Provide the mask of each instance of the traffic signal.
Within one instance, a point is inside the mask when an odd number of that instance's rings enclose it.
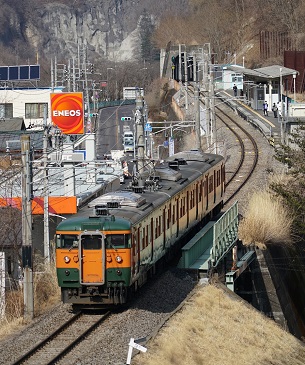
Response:
[[[93,73],[94,73],[94,64],[91,64],[90,67],[90,72]]]
[[[172,78],[177,81],[179,81],[179,55],[175,56],[172,56],[171,61],[172,59]]]
[[[193,56],[188,56],[186,60],[187,64],[185,68],[185,59],[187,55],[183,52],[181,54],[181,65],[180,62],[179,55],[171,57],[172,65],[172,78],[176,80],[176,81],[180,81],[185,82],[185,70],[187,70],[187,80],[190,81],[194,81],[194,61]]]
[[[121,117],[121,121],[131,121],[131,117]]]
[[[63,77],[64,81],[67,81],[68,79],[68,70],[64,69],[63,73]]]

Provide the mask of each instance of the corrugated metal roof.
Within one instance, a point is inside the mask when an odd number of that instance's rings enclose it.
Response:
[[[230,70],[238,73],[247,75],[252,76],[261,77],[265,77],[262,74],[255,70],[250,69],[237,66],[229,65],[225,67]]]
[[[265,79],[278,78],[280,77],[280,72],[282,76],[294,75],[292,74],[297,73],[299,71],[292,69],[279,65],[274,65],[261,68],[254,69],[250,69],[239,67],[241,66],[239,66],[230,65],[226,68],[232,71],[240,73],[246,75]]]
[[[31,144],[34,148],[36,150],[42,150],[43,146],[43,132],[29,132],[26,130],[24,131],[20,131],[18,134],[17,131],[13,133],[1,131],[0,134],[0,151],[6,151],[7,146],[7,142],[8,142],[10,150],[13,151],[15,150],[20,151],[21,147],[20,140],[21,135],[30,135]]]
[[[285,67],[278,65],[271,65],[273,66],[262,67],[264,68],[254,69],[257,71],[265,75],[269,78],[276,78],[280,77],[280,73],[283,76],[293,75],[294,73],[298,73],[298,71],[296,70]]]
[[[23,118],[5,118],[0,120],[0,132],[11,132],[24,130],[26,129]]]

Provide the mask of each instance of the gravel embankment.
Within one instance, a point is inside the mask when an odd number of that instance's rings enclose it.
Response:
[[[84,365],[93,364],[114,365],[126,363],[128,349],[128,345],[130,338],[136,338],[148,337],[158,329],[170,315],[190,293],[196,284],[188,274],[181,270],[173,268],[162,275],[154,282],[147,285],[140,290],[139,295],[131,307],[119,313],[111,315],[103,325],[100,330],[98,329],[76,348],[73,357],[66,358],[59,364],[72,365]],[[19,332],[0,342],[0,356],[2,365],[11,365],[19,356],[27,351],[58,327],[72,315],[69,311],[70,306],[60,304],[44,315],[36,318],[34,322]]]

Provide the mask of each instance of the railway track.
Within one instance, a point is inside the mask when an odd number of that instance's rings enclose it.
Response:
[[[240,146],[240,153],[239,160],[234,171],[228,172],[228,170],[226,174],[227,178],[226,185],[226,191],[227,197],[224,202],[225,206],[232,200],[245,185],[248,181],[252,175],[257,165],[258,161],[259,152],[257,144],[255,140],[252,136],[246,129],[241,126],[239,122],[235,120],[226,112],[219,107],[216,107],[217,111],[217,116],[221,121],[236,137]]]
[[[69,353],[73,350],[73,348],[81,342],[101,324],[110,315],[110,311],[99,315],[85,314],[79,311],[70,319],[42,341],[19,358],[11,365],[50,365],[55,364],[65,357]]]
[[[256,142],[252,135],[244,128],[237,119],[229,115],[229,113],[219,106],[215,106],[216,116],[236,138],[240,147],[239,161],[234,164],[237,167],[232,171],[226,171],[226,175],[227,179],[226,184],[226,195],[227,197],[224,202],[225,207],[239,192],[246,184],[254,172],[258,162],[259,150]],[[202,97],[199,102],[205,107],[204,101],[204,93],[200,93]],[[194,93],[193,87],[189,86],[189,92]]]

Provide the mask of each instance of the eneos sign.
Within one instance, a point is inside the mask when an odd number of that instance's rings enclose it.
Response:
[[[52,122],[65,134],[84,134],[84,112],[83,93],[79,92],[73,92],[71,93],[51,93],[51,114]]]

